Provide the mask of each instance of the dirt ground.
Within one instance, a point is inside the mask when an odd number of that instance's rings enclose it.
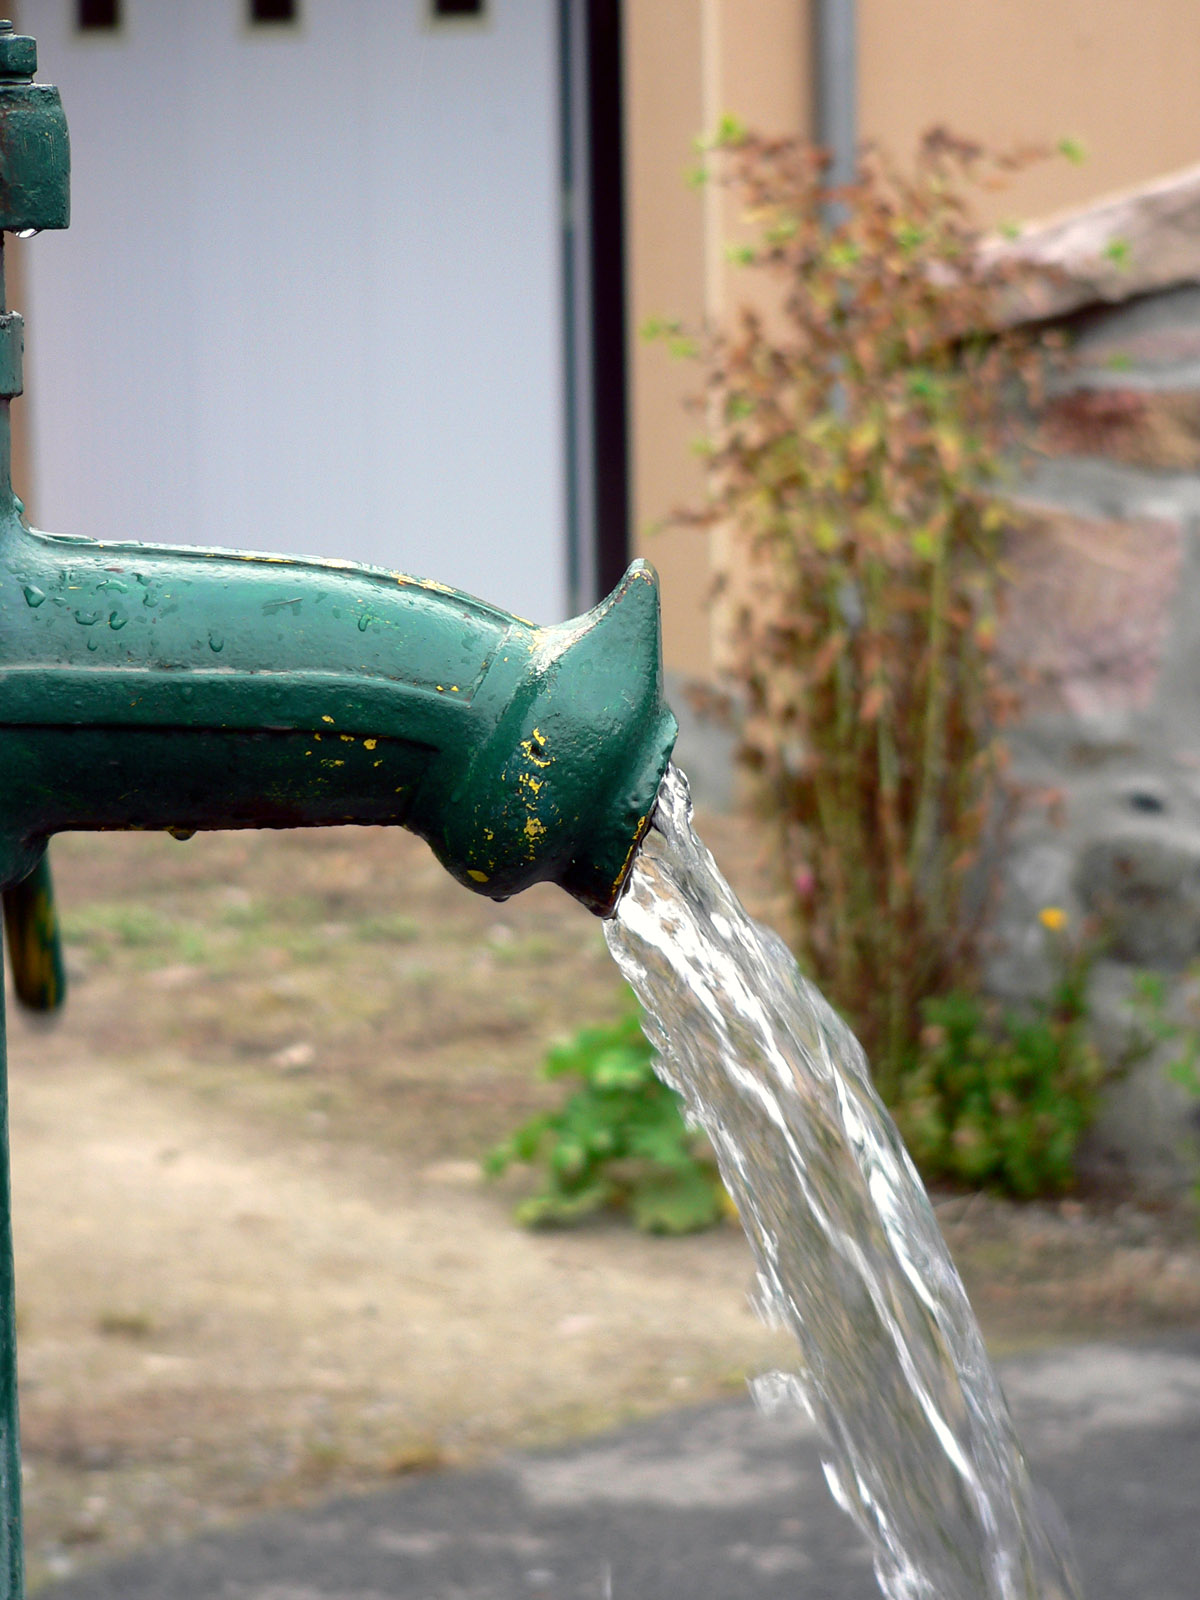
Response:
[[[522,1174],[492,1186],[479,1179],[479,1154],[557,1092],[537,1081],[537,1063],[552,1037],[615,1014],[623,998],[597,922],[556,889],[537,889],[501,907],[460,890],[418,841],[394,831],[345,829],[305,834],[60,839],[53,849],[73,984],[66,1015],[49,1029],[10,1011],[11,1107],[28,1552],[33,1584],[146,1542],[171,1540],[254,1511],[600,1428],[641,1414],[739,1391],[748,1374],[788,1362],[787,1348],[747,1307],[750,1261],[736,1228],[676,1241],[642,1238],[614,1220],[566,1233],[525,1234],[510,1221]],[[1151,1210],[1104,1196],[1024,1209],[950,1194],[937,1200],[943,1223],[994,1351],[1098,1333],[1134,1336],[1200,1315],[1200,1235],[1187,1208]],[[746,900],[769,916],[752,828],[738,819],[707,818],[703,832]]]

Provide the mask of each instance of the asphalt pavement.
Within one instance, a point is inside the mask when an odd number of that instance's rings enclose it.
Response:
[[[851,1523],[829,1498],[812,1429],[800,1419],[764,1419],[747,1400],[673,1414],[552,1453],[513,1456],[485,1470],[430,1474],[373,1494],[260,1519],[168,1549],[153,1550],[41,1591],[42,1600],[734,1600],[878,1600],[868,1555]],[[1196,1600],[1200,1593],[1200,1334],[1154,1345],[1093,1345],[1060,1349],[1002,1364],[1000,1373],[1036,1476],[1058,1505],[1072,1531],[1088,1600]]]

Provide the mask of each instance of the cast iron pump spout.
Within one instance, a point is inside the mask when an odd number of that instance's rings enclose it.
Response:
[[[13,885],[36,867],[48,835],[65,830],[284,827],[342,823],[401,824],[425,836],[449,871],[468,887],[499,899],[550,878],[602,916],[611,910],[650,812],[673,740],[674,720],[661,702],[656,578],[644,563],[635,563],[615,593],[588,615],[552,628],[538,628],[436,583],[336,563],[78,539],[38,533],[23,526],[11,502],[0,528],[0,884]]]

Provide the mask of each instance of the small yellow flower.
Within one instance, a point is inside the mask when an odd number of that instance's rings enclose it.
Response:
[[[1062,908],[1055,906],[1049,906],[1042,909],[1038,914],[1038,919],[1042,926],[1053,932],[1058,932],[1065,928],[1068,920],[1066,912]]]

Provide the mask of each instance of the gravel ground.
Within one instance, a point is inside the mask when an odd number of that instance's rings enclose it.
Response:
[[[539,888],[501,907],[463,892],[407,834],[350,829],[300,834],[199,837],[187,845],[149,835],[62,839],[54,847],[74,987],[65,1017],[51,1029],[11,1017],[12,1132],[29,1556],[34,1583],[123,1551],[253,1513],[442,1466],[485,1460],[513,1444],[554,1443],[628,1419],[738,1391],[749,1374],[787,1361],[787,1349],[748,1310],[749,1256],[735,1228],[677,1241],[641,1238],[614,1220],[569,1233],[523,1234],[510,1219],[523,1176],[484,1185],[477,1156],[555,1093],[536,1079],[537,1062],[554,1036],[617,1013],[623,998],[596,921],[556,890]],[[1003,1353],[1069,1338],[1128,1337],[1194,1324],[1200,1312],[1200,1243],[1192,1210],[1097,1194],[1035,1207],[951,1194],[936,1198],[940,1217],[994,1350]],[[745,899],[770,919],[752,828],[733,818],[708,818],[702,830]]]

